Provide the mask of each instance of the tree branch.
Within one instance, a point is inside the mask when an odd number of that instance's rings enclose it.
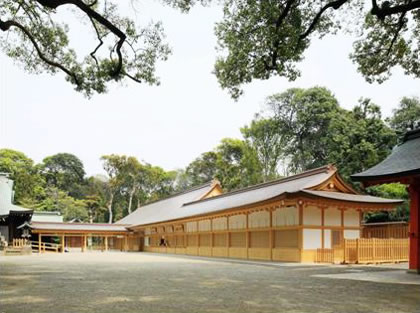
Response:
[[[319,12],[316,15],[307,29],[304,33],[300,35],[300,39],[303,39],[307,37],[314,29],[318,23],[323,13],[330,8],[332,8],[335,10],[339,9],[342,5],[346,3],[348,0],[335,0],[337,1],[330,2],[323,6]]]
[[[376,0],[372,0],[372,5],[371,14],[376,16],[379,18],[378,19],[382,20],[387,16],[395,14],[407,12],[416,9],[420,8],[420,0],[411,1],[407,3],[399,5],[391,6],[390,6],[388,1],[383,3],[388,5],[383,5],[379,7]]]
[[[123,58],[121,50],[122,46],[126,39],[126,35],[116,26],[110,21],[97,12],[91,8],[91,6],[86,4],[82,1],[78,0],[36,0],[40,4],[51,9],[56,9],[60,6],[70,4],[77,6],[81,10],[88,16],[96,21],[111,31],[115,35],[119,38],[116,44],[116,51],[118,58],[117,65],[111,76],[115,77],[121,74],[123,65]]]
[[[43,61],[49,65],[60,69],[68,75],[73,78],[76,84],[80,86],[80,82],[78,80],[76,75],[68,69],[61,64],[51,60],[44,55],[35,39],[31,33],[22,25],[17,22],[12,20],[4,21],[0,20],[0,30],[4,31],[8,31],[11,27],[15,27],[21,30],[29,39],[36,50],[38,54],[38,55],[41,59]]]

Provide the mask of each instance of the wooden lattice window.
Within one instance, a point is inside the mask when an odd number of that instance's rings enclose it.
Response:
[[[205,247],[210,247],[211,245],[211,234],[201,234],[200,237],[200,246]]]
[[[187,245],[191,247],[195,247],[198,246],[198,235],[188,235],[187,240]]]
[[[226,247],[227,245],[227,233],[224,233],[220,234],[214,234],[214,241],[213,243],[214,247]]]
[[[232,232],[230,235],[230,246],[233,247],[246,247],[246,232]]]
[[[259,231],[257,232],[250,232],[250,247],[253,248],[269,248],[269,232],[267,231]]]
[[[274,241],[274,247],[277,248],[298,248],[299,246],[299,231],[297,230],[277,230],[276,232],[275,230]]]

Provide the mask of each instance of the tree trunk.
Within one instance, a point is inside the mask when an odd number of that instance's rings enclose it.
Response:
[[[131,210],[133,197],[136,190],[136,189],[134,186],[130,192],[129,197],[128,212],[128,214],[131,214]]]
[[[109,222],[107,223],[112,224],[113,220],[112,206],[113,202],[114,195],[112,192],[111,194],[108,206],[109,218]]]

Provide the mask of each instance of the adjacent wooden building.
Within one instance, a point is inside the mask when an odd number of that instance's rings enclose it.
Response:
[[[333,166],[327,166],[278,180],[223,194],[219,183],[215,182],[194,188],[166,199],[143,206],[116,223],[129,225],[127,229],[140,238],[142,250],[152,252],[263,260],[305,262],[315,262],[320,249],[331,249],[341,244],[343,239],[355,239],[361,236],[362,211],[383,210],[392,209],[403,201],[374,197],[358,193],[342,180]]]

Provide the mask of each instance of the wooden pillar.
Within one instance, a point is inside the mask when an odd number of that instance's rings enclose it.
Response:
[[[321,208],[321,228],[322,226],[321,235],[321,240],[322,240],[321,244],[321,248],[323,249],[325,248],[324,243],[325,245],[325,218],[324,220],[325,214],[325,208]]]
[[[272,260],[273,252],[273,237],[272,216],[273,212],[270,208],[269,210],[269,240],[270,256],[270,260]]]
[[[61,239],[62,247],[61,252],[64,253],[65,249],[65,236],[63,233]]]
[[[128,237],[129,236],[125,235],[124,240],[124,251],[126,251],[127,253],[128,249]]]
[[[38,251],[40,255],[41,251],[42,238],[42,234],[40,232],[38,235],[38,245],[39,251]]]
[[[85,234],[83,237],[83,252],[86,252],[87,248],[87,237]]]
[[[106,236],[104,237],[105,243],[105,251],[108,251],[108,236]]]
[[[419,241],[420,230],[420,180],[415,182],[409,186],[410,198],[410,243],[409,268],[409,272],[412,272],[420,274],[420,239]]]
[[[249,219],[249,215],[247,211],[246,216],[246,257],[248,260],[249,256],[249,221],[248,223]]]

